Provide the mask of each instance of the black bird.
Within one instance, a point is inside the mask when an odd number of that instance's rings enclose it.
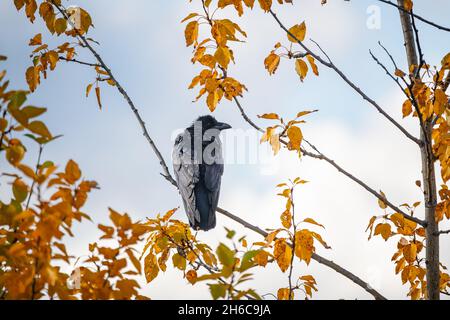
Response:
[[[185,210],[189,220],[190,226],[195,230],[202,230],[207,231],[214,228],[216,224],[216,218],[215,214],[218,204],[221,183],[221,179],[224,169],[221,142],[219,137],[220,131],[232,128],[228,124],[217,121],[214,117],[209,115],[199,117],[195,122],[176,138],[173,153],[173,160],[174,170],[180,193],[182,197]]]

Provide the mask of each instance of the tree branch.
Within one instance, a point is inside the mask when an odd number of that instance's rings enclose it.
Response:
[[[89,43],[84,36],[80,34],[76,28],[74,28],[77,32],[77,36],[84,45],[94,56],[100,65],[108,74],[112,80],[116,83],[116,87],[123,96],[130,108],[134,113],[147,141],[156,155],[163,170],[162,176],[175,187],[177,187],[177,183],[172,176],[161,153],[152,139],[149,134],[145,124],[133,102],[127,93],[114,76],[110,68],[105,63],[101,57]],[[368,284],[349,271],[331,261],[326,259],[315,253],[313,253],[312,258],[319,263],[329,267],[355,283],[372,295],[376,300],[385,300],[386,298],[379,293]],[[225,209],[217,208],[217,212],[233,220],[246,228],[266,237],[268,234],[263,230],[234,215]],[[260,130],[246,115],[238,100],[235,98],[236,103],[240,109],[242,114],[247,121],[253,125],[255,129]],[[57,9],[70,24],[70,21],[62,6],[60,6],[52,2]]]
[[[60,60],[64,60],[62,61],[77,63],[83,65],[94,67],[101,67],[101,65],[99,64],[94,63],[90,63],[82,61],[75,59],[69,59],[60,56],[59,59]]]
[[[376,191],[361,180],[350,173],[337,164],[335,161],[329,158],[319,151],[316,147],[306,140],[304,141],[318,154],[311,153],[305,150],[304,153],[306,155],[317,159],[326,161],[334,167],[340,172],[349,178],[354,181],[378,199],[383,202],[389,207],[396,212],[402,215],[407,219],[415,222],[422,226],[426,226],[426,222],[422,220],[412,216],[406,213],[397,206],[395,205],[380,193],[376,192]]]
[[[326,266],[347,278],[362,288],[373,296],[377,300],[386,300],[386,298],[373,288],[366,282],[357,276],[332,261],[325,258],[316,253],[312,253],[312,259],[321,264]],[[246,228],[255,232],[263,236],[264,237],[268,237],[269,233],[256,226],[253,225],[223,209],[218,208],[217,212],[218,212],[226,216],[242,225]]]
[[[408,132],[403,126],[394,119],[375,101],[371,98],[358,87],[328,58],[329,61],[324,60],[322,57],[316,54],[294,36],[284,25],[273,11],[274,10],[270,10],[269,12],[281,28],[291,37],[310,55],[318,61],[323,65],[333,70],[355,91],[365,100],[371,104],[381,114],[396,127],[408,138],[420,146],[421,145],[421,141]]]
[[[404,94],[409,98],[399,80],[391,73],[389,71],[385,65],[373,54],[371,50],[369,50],[369,52],[372,58],[386,73],[399,87]]]
[[[172,177],[170,173],[167,165],[162,155],[156,145],[152,139],[140,114],[138,110],[135,106],[133,102],[127,93],[121,85],[117,80],[110,69],[105,63],[101,57],[82,34],[78,30],[72,23],[66,13],[65,9],[61,5],[57,5],[52,0],[52,3],[62,15],[67,22],[70,23],[76,32],[78,38],[82,43],[94,56],[98,62],[99,65],[107,72],[109,76],[114,82],[118,90],[124,97],[135,116],[142,130],[144,136],[147,140],[158,159],[163,170],[163,175],[171,184],[176,185],[176,181]]]
[[[346,176],[358,184],[378,199],[382,201],[389,207],[396,212],[400,213],[407,219],[415,222],[422,226],[426,226],[426,222],[422,220],[412,216],[406,213],[398,207],[381,195],[382,194],[377,192],[372,188],[370,187],[360,179],[355,176],[344,169],[333,160],[326,156],[322,153],[313,145],[305,139],[304,140],[307,144],[311,146],[316,153],[310,152],[303,148],[300,149],[303,155],[320,160],[323,160],[327,162],[337,169],[338,171]],[[246,121],[254,128],[260,132],[264,132],[264,130],[254,123],[248,116],[240,103],[238,98],[235,96],[234,100],[244,119]],[[280,139],[280,142],[287,146],[288,143],[282,139]]]

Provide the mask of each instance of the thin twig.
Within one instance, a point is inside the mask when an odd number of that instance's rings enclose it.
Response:
[[[445,31],[450,32],[450,28],[439,25],[435,23],[416,14],[414,14],[414,17],[423,22],[438,29]],[[398,5],[390,1],[386,0],[377,0],[379,1],[386,4],[390,5],[404,12],[410,13],[409,12],[401,6]]]
[[[59,59],[60,60],[64,60],[62,61],[77,63],[83,65],[94,67],[101,67],[101,65],[97,63],[91,63],[82,61],[75,59],[68,59],[64,57],[60,56]]]
[[[396,70],[399,69],[397,64],[395,60],[392,55],[387,49],[381,42],[382,41],[378,41],[379,46],[382,48],[389,57],[393,65]]]
[[[386,73],[399,87],[404,94],[409,98],[400,82],[397,77],[390,73],[386,66],[373,54],[371,50],[369,50],[369,52],[372,58]]]

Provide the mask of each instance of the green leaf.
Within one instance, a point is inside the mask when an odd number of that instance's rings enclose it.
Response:
[[[8,106],[8,108],[17,108],[21,107],[26,100],[27,98],[27,92],[25,91],[15,91],[11,96],[10,98],[10,102]]]
[[[236,232],[233,230],[231,230],[225,227],[226,232],[227,230],[227,235],[225,236],[229,239],[231,239],[235,236]]]
[[[38,116],[46,112],[47,110],[46,108],[42,108],[31,106],[27,106],[22,109],[21,108],[21,112],[25,114],[28,119],[37,117]]]
[[[226,294],[226,285],[224,284],[211,284],[209,285],[211,294],[214,300],[216,300],[220,298],[225,298]]]
[[[42,121],[32,121],[27,127],[28,129],[34,133],[39,135],[42,137],[51,139],[52,137],[52,136],[47,127]]]
[[[258,254],[259,250],[253,250],[246,252],[243,257],[240,268],[240,272],[243,272],[254,266],[253,258]]]

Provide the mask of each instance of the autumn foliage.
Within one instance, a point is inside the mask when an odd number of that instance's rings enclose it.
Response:
[[[318,248],[331,249],[320,234],[326,227],[301,213],[294,198],[294,189],[306,187],[307,181],[297,178],[280,184],[276,187],[285,204],[280,211],[280,225],[259,233],[264,236],[259,242],[248,243],[245,236],[238,236],[234,230],[225,229],[225,240],[214,248],[201,240],[186,223],[173,218],[176,208],[162,214],[151,214],[145,221],[133,221],[130,215],[109,209],[109,225],[98,224],[99,240],[90,244],[82,258],[73,256],[64,245],[67,238],[80,236],[72,231],[76,223],[92,223],[90,215],[82,210],[90,194],[98,189],[98,184],[84,177],[75,160],[59,165],[45,159],[45,146],[61,136],[54,134],[40,118],[48,109],[27,104],[41,83],[64,60],[93,70],[94,78],[88,81],[84,94],[88,98],[93,88],[98,105],[102,108],[101,87],[104,83],[117,88],[126,99],[133,112],[138,114],[131,100],[93,46],[99,43],[88,35],[94,23],[89,13],[80,7],[66,7],[61,0],[13,0],[14,5],[31,23],[40,17],[45,23],[47,30],[39,30],[29,43],[31,57],[29,66],[23,72],[29,88],[25,90],[10,90],[5,71],[0,72],[0,153],[8,167],[2,167],[2,180],[10,184],[10,200],[0,203],[0,299],[148,299],[142,294],[144,277],[149,285],[170,267],[180,271],[180,280],[193,285],[206,283],[213,299],[261,299],[263,295],[250,286],[257,269],[273,264],[286,276],[286,282],[273,288],[273,294],[280,300],[311,299],[319,287],[311,273],[294,278],[293,271],[297,263],[310,264]],[[243,98],[247,89],[244,83],[229,74],[229,65],[239,63],[232,43],[244,41],[248,34],[231,17],[220,17],[223,8],[234,8],[238,17],[255,8],[273,16],[285,33],[285,37],[275,44],[260,65],[273,77],[282,64],[289,61],[300,82],[319,75],[319,66],[336,71],[347,83],[352,84],[329,58],[325,58],[304,45],[308,34],[307,24],[303,21],[286,28],[272,10],[278,5],[293,4],[287,0],[194,0],[202,5],[202,11],[191,13],[182,20],[186,44],[192,51],[191,62],[199,68],[187,88],[196,90],[196,101],[204,98],[208,110],[213,113],[224,100],[234,102],[247,122],[262,134],[261,143],[269,143],[275,155],[284,147],[299,157],[308,156],[327,161],[340,171],[345,171],[307,142],[315,153],[306,150],[302,127],[306,117],[317,110],[295,110],[288,119],[275,112],[259,115],[266,127],[260,128],[246,116],[239,99]],[[450,178],[449,97],[446,92],[449,85],[450,53],[431,65],[422,60],[407,70],[401,70],[396,66],[390,71],[380,63],[401,88],[406,100],[399,108],[404,117],[413,117],[424,132],[424,137],[416,141],[433,167],[436,162],[440,169],[441,185],[437,192],[439,200],[435,205],[435,224],[450,219],[450,192],[447,185]],[[427,299],[427,230],[431,222],[422,218],[418,210],[423,201],[395,206],[383,192],[377,192],[367,187],[377,199],[381,212],[370,220],[367,230],[369,237],[378,236],[385,240],[396,239],[397,247],[392,258],[395,272],[408,287],[410,299]],[[449,293],[450,277],[444,265],[439,263],[439,292]],[[24,163],[28,144],[38,144],[37,164]],[[93,63],[76,60],[79,50],[89,50],[97,62]],[[401,8],[413,18],[413,1],[404,0]],[[64,40],[57,47],[50,47],[45,40],[52,35]],[[429,188],[431,180],[415,182],[418,188]],[[144,129],[149,144],[157,151],[153,141]],[[361,185],[366,186],[350,174],[345,174]],[[169,172],[164,175],[171,183]],[[7,58],[0,55],[0,62]]]

